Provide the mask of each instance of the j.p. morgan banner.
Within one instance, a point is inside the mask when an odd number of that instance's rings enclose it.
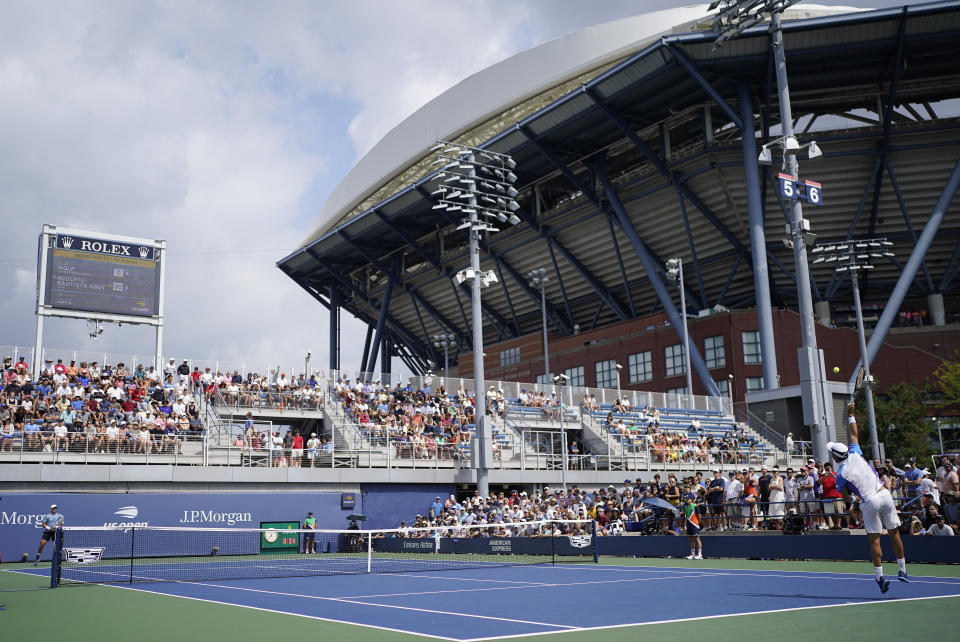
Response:
[[[23,553],[29,552],[31,559],[39,544],[41,531],[38,525],[52,504],[57,504],[66,526],[132,527],[159,526],[236,528],[258,528],[262,521],[302,521],[310,510],[317,519],[319,528],[342,529],[349,525],[345,517],[351,512],[340,509],[340,493],[204,493],[62,494],[9,494],[0,496],[0,555],[4,562],[20,560]],[[49,560],[49,545],[42,556]]]

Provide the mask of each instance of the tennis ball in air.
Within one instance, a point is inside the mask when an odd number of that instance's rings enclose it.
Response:
[[[840,372],[840,368],[835,366],[833,369],[833,373],[835,374],[837,374]]]

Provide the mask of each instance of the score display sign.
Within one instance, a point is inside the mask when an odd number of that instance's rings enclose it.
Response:
[[[794,177],[780,172],[779,177],[779,188],[780,194],[783,198],[792,200],[801,199],[812,205],[819,206],[823,206],[822,184],[810,180],[800,181]]]
[[[50,308],[87,312],[146,317],[159,315],[161,279],[160,249],[152,241],[116,240],[61,233],[56,233],[47,251],[46,279],[43,304]]]
[[[260,553],[298,553],[300,549],[300,533],[296,530],[300,528],[299,521],[289,522],[261,522],[260,547]]]

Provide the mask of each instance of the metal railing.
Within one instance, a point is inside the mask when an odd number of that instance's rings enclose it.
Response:
[[[278,391],[274,389],[262,390],[242,389],[238,392],[232,393],[219,388],[214,391],[213,398],[213,404],[221,408],[236,411],[236,414],[244,414],[249,411],[275,410],[309,412],[319,412],[323,410],[326,395],[322,386],[318,386],[310,391],[299,389],[292,391]]]

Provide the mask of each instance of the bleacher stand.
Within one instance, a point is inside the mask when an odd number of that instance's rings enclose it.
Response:
[[[33,380],[26,360],[22,357],[15,362],[8,360],[3,364],[2,388],[0,392],[0,424],[3,438],[0,452],[25,451],[55,453],[116,454],[181,454],[185,438],[202,435],[204,427],[200,412],[189,385],[176,381],[172,375],[159,376],[154,369],[139,365],[132,371],[121,362],[115,365],[80,362],[46,361],[37,380]]]

